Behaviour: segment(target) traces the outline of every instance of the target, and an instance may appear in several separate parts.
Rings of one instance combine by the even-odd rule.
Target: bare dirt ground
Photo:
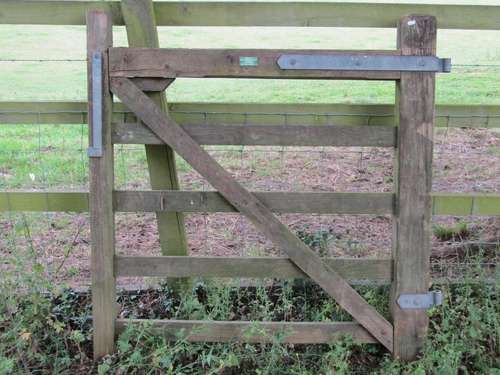
[[[321,191],[390,192],[392,188],[392,150],[372,148],[324,148],[320,149],[296,148],[246,147],[230,149],[212,149],[211,153],[249,189],[264,191]],[[90,284],[88,214],[4,214],[0,223],[1,230],[0,245],[4,257],[28,256],[54,272],[57,281],[64,281],[74,287],[86,287]],[[433,191],[438,192],[475,192],[500,193],[500,136],[493,131],[468,129],[438,130],[436,136]],[[316,242],[316,249],[326,256],[365,257],[390,257],[391,239],[391,217],[379,216],[294,215],[281,215],[283,221],[302,237]],[[283,255],[244,218],[236,214],[187,214],[186,223],[191,256],[213,255],[220,256],[272,256]],[[433,237],[433,252],[434,274],[445,276],[450,272],[447,267],[459,268],[467,256],[484,250],[483,262],[495,265],[499,262],[500,218],[462,217],[434,217],[434,224],[451,227],[459,223],[467,223],[467,230],[457,237],[444,240]],[[116,214],[117,253],[130,255],[160,255],[160,250],[154,214]],[[195,171],[184,170],[179,174],[183,189],[213,190]],[[147,285],[153,280],[119,279],[119,287],[135,288]],[[133,179],[121,182],[120,189],[148,189],[146,182]],[[147,166],[127,165],[130,170]]]

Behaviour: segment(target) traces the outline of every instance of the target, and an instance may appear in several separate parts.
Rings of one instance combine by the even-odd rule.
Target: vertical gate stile
[[[87,15],[87,38],[89,125],[89,198],[91,241],[91,253],[93,330],[94,358],[99,358],[114,351],[114,345],[116,310],[116,296],[114,266],[115,243],[113,201],[113,149],[111,141],[112,96],[109,89],[108,58],[107,49],[112,46],[112,19],[110,13],[101,11],[90,11]]]
[[[391,307],[394,329],[394,355],[403,360],[414,360],[423,346],[428,327],[428,315],[425,309],[408,308],[402,309],[396,300],[402,295],[427,293],[429,286],[430,236],[432,171],[433,134],[435,83],[435,74],[430,72],[402,72],[400,80],[396,83],[396,120],[398,124],[398,140],[395,155],[396,207],[394,220],[393,241],[394,275],[391,300]],[[398,47],[404,55],[435,55],[437,26],[435,17],[429,16],[410,16],[402,17],[398,25]]]

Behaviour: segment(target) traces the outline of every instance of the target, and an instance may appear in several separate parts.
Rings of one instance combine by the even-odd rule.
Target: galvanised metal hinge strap
[[[435,56],[425,56],[371,55],[318,55],[296,54],[287,54],[280,56],[277,62],[279,66],[282,70],[335,70],[358,71],[401,71],[424,72],[445,72],[447,73],[451,71],[451,59],[447,58],[439,58]]]
[[[441,305],[443,300],[442,291],[431,291],[424,294],[401,294],[397,300],[397,302],[401,309],[405,310],[408,309],[428,309],[434,306]]]
[[[92,82],[92,144],[88,149],[86,154],[90,157],[102,157],[102,101],[103,97],[102,86],[102,78],[103,74],[102,69],[102,54],[99,52],[95,52],[92,57],[92,74],[91,78]]]

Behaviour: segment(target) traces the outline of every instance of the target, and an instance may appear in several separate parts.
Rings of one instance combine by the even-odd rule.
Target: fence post
[[[93,146],[95,137],[102,137],[102,157],[90,157],[89,166],[90,175],[89,180],[89,196],[91,244],[92,296],[94,358],[96,359],[114,351],[114,343],[116,308],[116,295],[114,269],[115,233],[112,192],[113,188],[113,147],[111,141],[112,96],[109,89],[107,69],[107,50],[112,44],[112,18],[108,12],[98,11],[90,11],[87,15],[87,36],[89,127],[89,144]],[[93,94],[92,79],[93,70],[92,59],[95,52],[102,53],[102,98],[101,102],[102,114],[102,134],[93,134],[92,130],[94,125],[93,116],[99,97],[95,98]]]
[[[398,140],[395,159],[396,207],[393,242],[394,276],[391,301],[394,329],[394,356],[406,361],[415,359],[424,342],[428,326],[427,311],[415,309],[405,310],[400,309],[396,301],[401,293],[427,293],[429,286],[430,233],[431,208],[432,168],[435,80],[435,73],[419,72],[401,72],[401,78],[396,85],[396,117],[398,124]],[[404,17],[399,21],[397,33],[398,47],[404,55],[435,55],[436,47],[436,19],[431,16],[419,16],[412,15]]]
[[[121,7],[126,27],[129,47],[140,48],[159,48],[158,36],[153,4],[152,0],[121,0]],[[178,190],[179,186],[174,153],[168,145],[145,145],[151,186],[153,190]],[[188,250],[184,222],[184,216],[182,212],[157,212],[156,215],[162,255],[175,256],[188,255]],[[166,113],[168,109],[165,93],[147,93]]]

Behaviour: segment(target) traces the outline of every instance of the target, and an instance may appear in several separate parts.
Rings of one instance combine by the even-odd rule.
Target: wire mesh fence
[[[207,150],[247,188],[258,191],[333,191],[390,192],[393,188],[393,153],[390,149],[349,147],[345,148],[320,147],[206,146]],[[33,189],[40,190],[88,190],[87,124],[58,125],[42,124],[0,125],[0,132],[3,146],[0,151],[0,185],[3,190]],[[58,278],[68,280],[74,285],[88,285],[90,275],[88,261],[89,245],[88,214],[41,213],[8,213],[2,214],[2,246],[8,253],[12,247],[29,250],[35,259]],[[436,128],[435,136],[434,191],[498,193],[499,159],[500,140],[494,131],[483,129]],[[479,268],[494,280],[498,272],[499,227],[497,218],[471,217],[464,218],[434,217],[432,275],[436,280],[459,281],[465,270]],[[281,214],[281,218],[307,243],[324,256],[341,257],[391,257],[391,218],[386,216],[372,216]],[[235,214],[191,213],[185,218],[191,255],[246,256],[285,256],[276,249],[242,216]],[[128,255],[160,255],[160,250],[154,213],[117,213],[117,252]],[[144,148],[138,145],[115,145],[115,183],[118,190],[149,189],[147,165]],[[210,191],[212,187],[182,160],[178,158],[177,165],[182,189]],[[125,280],[123,286],[138,280]],[[208,122],[211,114],[203,113]]]
[[[393,151],[381,148],[211,146],[205,148],[247,188],[259,191],[327,191],[389,192],[393,189]],[[36,109],[0,110],[0,190],[33,189],[39,191],[88,190],[87,115],[85,109],[40,110]],[[463,192],[500,193],[500,139],[496,129],[483,129],[498,126],[500,115],[467,113],[463,114],[438,114],[435,133],[434,192]],[[61,280],[69,280],[72,285],[87,285],[90,279],[88,214],[6,212],[0,215],[0,244],[5,257],[21,256],[27,252],[34,264],[44,268]],[[432,276],[437,280],[457,281],[469,270],[477,268],[493,278],[498,276],[500,229],[497,217],[434,217],[433,250],[431,261]],[[281,214],[281,218],[307,243],[324,256],[345,257],[391,257],[391,218],[387,216],[372,216]],[[284,256],[242,216],[235,214],[190,213],[186,220],[191,255],[246,256]],[[249,124],[257,119],[272,124],[299,124],[312,118],[315,123],[330,125],[338,123],[373,125],[393,122],[393,112],[300,112],[274,111],[232,112],[221,110],[176,109],[171,114],[197,123],[216,124],[221,120]],[[160,254],[155,215],[150,213],[117,213],[117,252],[129,255]],[[115,145],[115,187],[120,190],[149,189],[147,165],[144,147],[137,145]],[[212,187],[182,160],[178,158],[177,165],[182,189],[208,191]],[[2,64],[76,64],[84,70],[86,60],[71,58],[0,58]],[[463,73],[485,70],[496,71],[500,64],[454,64],[454,68]],[[26,124],[8,124],[8,118],[25,116]],[[117,109],[116,113],[122,120],[133,119],[127,110]],[[65,116],[69,124],[50,123],[57,117]]]

